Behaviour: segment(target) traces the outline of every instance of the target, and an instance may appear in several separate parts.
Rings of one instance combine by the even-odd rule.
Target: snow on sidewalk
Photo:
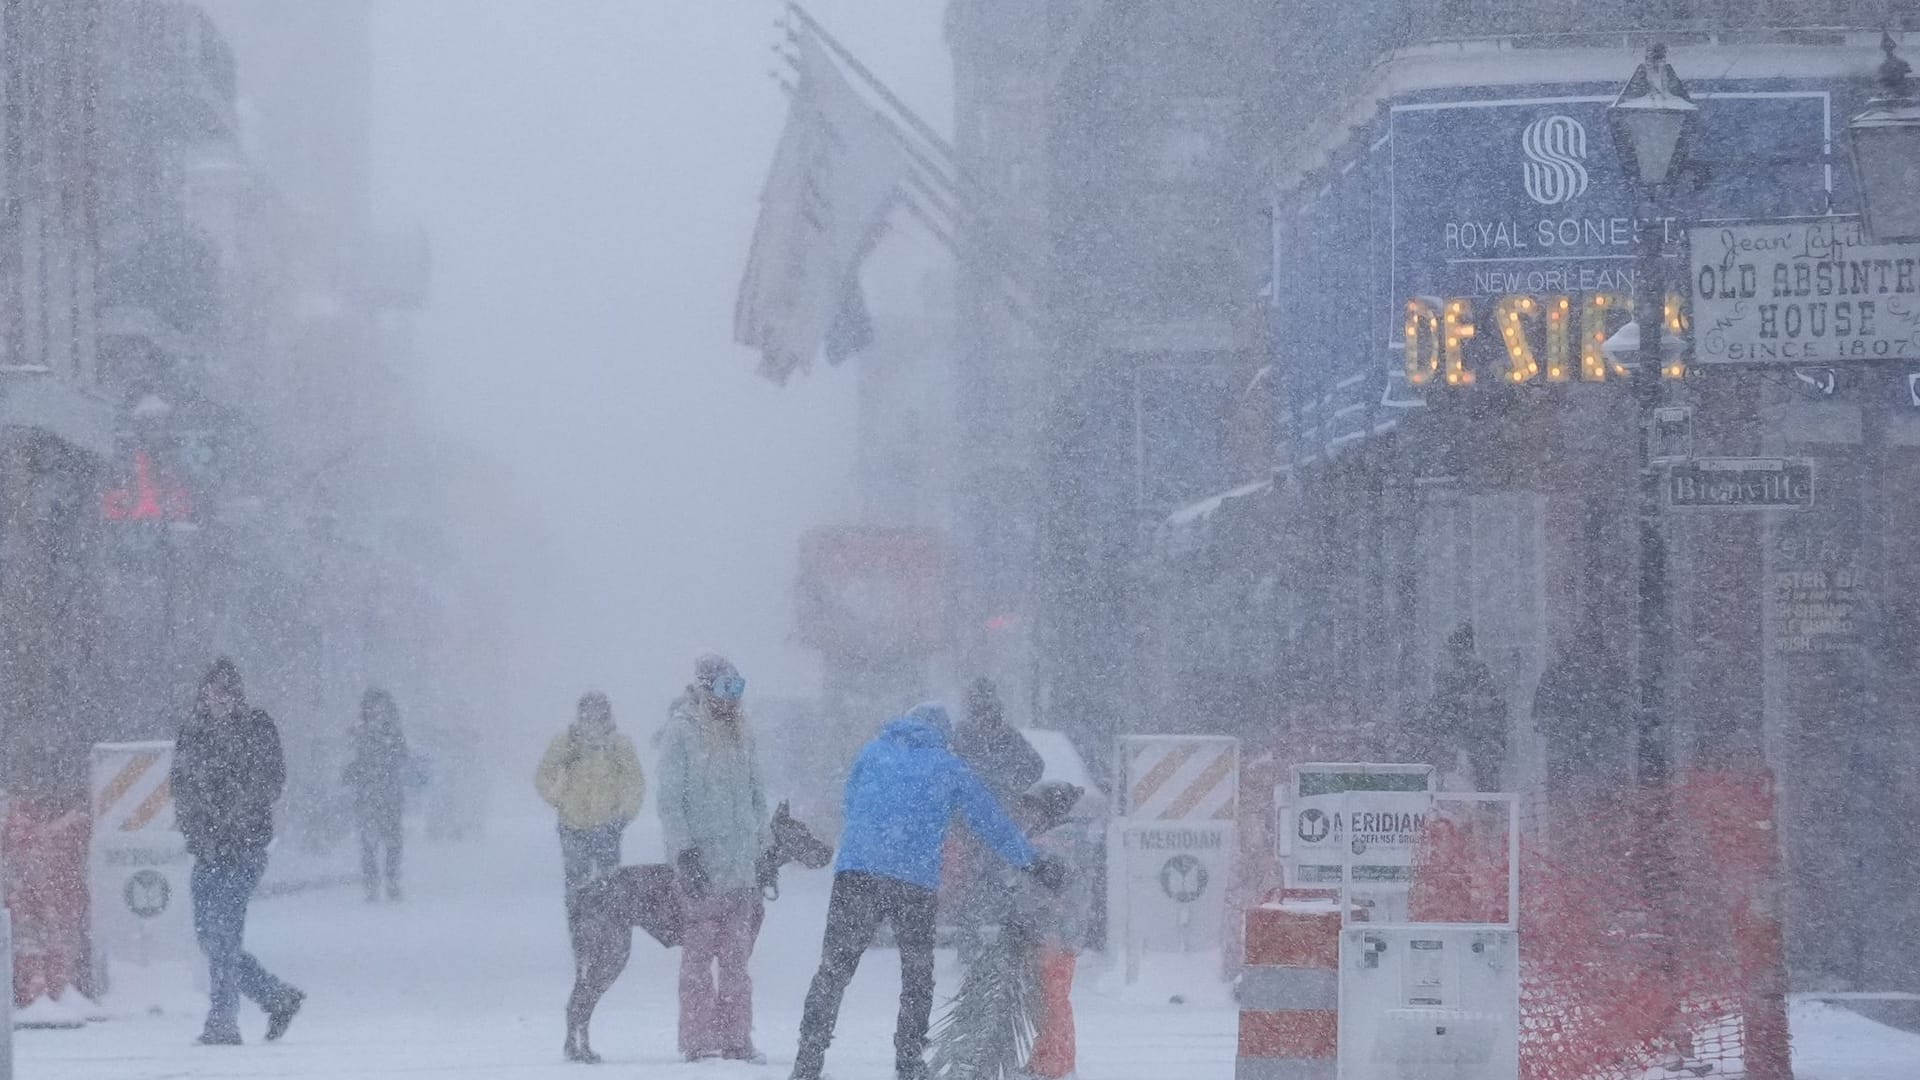
[[[674,1051],[676,955],[639,938],[629,970],[603,1002],[595,1020],[595,1045],[609,1063],[595,1070],[561,1061],[562,1010],[572,974],[560,900],[558,847],[549,822],[531,813],[522,820],[497,821],[486,846],[412,847],[407,903],[368,905],[356,888],[319,890],[265,900],[256,905],[248,942],[264,963],[309,991],[307,1006],[282,1044],[260,1045],[261,1017],[249,1008],[242,1021],[251,1045],[237,1048],[194,1047],[205,1002],[184,986],[167,1012],[64,1029],[18,1032],[18,1074],[26,1080],[180,1080],[184,1078],[392,1080],[443,1076],[490,1080],[561,1080],[629,1076],[677,1080],[782,1080],[792,1059],[801,1000],[817,959],[828,884],[826,872],[786,871],[784,899],[771,906],[755,964],[758,1039],[771,1064],[681,1063]],[[1230,1080],[1238,1017],[1224,988],[1204,985],[1212,961],[1150,966],[1142,983],[1127,987],[1091,956],[1084,962],[1076,993],[1084,1080]],[[1798,1080],[1915,1080],[1920,1077],[1920,1039],[1826,1004],[1796,1003],[1793,1014]],[[828,1071],[841,1080],[891,1080],[891,1039],[898,983],[897,953],[870,952],[848,994]],[[628,861],[657,858],[658,842],[649,824],[628,837]],[[943,957],[938,987],[949,994],[959,981],[951,957]],[[1170,1004],[1176,990],[1188,1003]]]
[[[783,899],[772,905],[755,960],[757,1037],[771,1064],[681,1063],[675,1052],[676,955],[639,938],[629,970],[600,1005],[593,1040],[608,1064],[589,1070],[561,1061],[562,1011],[572,975],[560,898],[558,846],[548,821],[531,813],[525,819],[496,821],[486,847],[411,847],[408,900],[400,905],[366,904],[354,888],[320,890],[261,901],[255,906],[247,943],[265,965],[307,990],[308,1003],[283,1043],[259,1043],[264,1020],[248,1005],[241,1022],[250,1044],[236,1049],[195,1047],[204,1002],[187,992],[164,1014],[98,1023],[70,1031],[21,1031],[17,1037],[19,1075],[30,1080],[175,1080],[183,1078],[394,1080],[432,1076],[495,1080],[560,1080],[641,1075],[662,1080],[781,1080],[791,1062],[802,999],[818,958],[828,874],[788,868]],[[1219,1001],[1176,1007],[1145,993],[1103,995],[1099,967],[1091,961],[1080,982],[1081,1075],[1089,1080],[1229,1080],[1237,1015]],[[898,977],[897,953],[875,949],[849,989],[828,1071],[841,1080],[889,1080]],[[628,861],[657,859],[658,840],[646,819],[626,840]],[[959,984],[949,956],[938,974],[942,993]]]
[[[1883,1025],[1839,1007],[1817,1002],[1797,1002],[1792,1009],[1791,1018],[1794,1043],[1794,1067],[1797,1080],[1913,1080],[1920,1075],[1920,1036]]]

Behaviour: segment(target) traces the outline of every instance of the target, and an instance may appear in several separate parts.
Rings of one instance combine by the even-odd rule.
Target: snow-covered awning
[[[1273,479],[1269,479],[1245,484],[1197,501],[1172,512],[1159,526],[1156,537],[1156,552],[1163,558],[1177,558],[1190,553],[1204,543],[1212,520],[1223,507],[1236,500],[1265,493],[1273,488]]]

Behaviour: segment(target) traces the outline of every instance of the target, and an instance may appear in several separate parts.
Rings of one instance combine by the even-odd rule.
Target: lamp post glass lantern
[[[1633,164],[1642,190],[1656,189],[1666,185],[1681,154],[1686,137],[1700,112],[1666,58],[1666,47],[1655,43],[1607,113],[1624,158]]]
[[[1878,243],[1920,240],[1920,100],[1914,96],[1910,65],[1896,54],[1896,44],[1890,33],[1883,35],[1882,46],[1885,57],[1879,69],[1880,95],[1848,123],[1849,141],[1855,176],[1860,189],[1864,223],[1869,236]]]

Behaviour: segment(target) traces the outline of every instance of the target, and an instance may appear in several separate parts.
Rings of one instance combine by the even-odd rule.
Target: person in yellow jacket
[[[567,895],[620,865],[622,832],[642,808],[646,782],[633,742],[615,728],[610,702],[605,694],[595,691],[581,696],[575,722],[551,742],[535,777],[540,796],[556,809]]]

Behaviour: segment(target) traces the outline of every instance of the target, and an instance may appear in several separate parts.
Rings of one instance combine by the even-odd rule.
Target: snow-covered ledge
[[[42,365],[0,366],[0,428],[22,428],[40,430],[87,453],[108,457],[114,449],[114,410],[108,402],[75,386]]]

